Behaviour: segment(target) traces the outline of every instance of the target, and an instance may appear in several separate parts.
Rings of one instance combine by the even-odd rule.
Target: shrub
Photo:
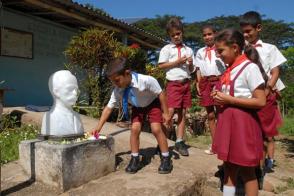
[[[129,47],[125,46],[114,38],[114,33],[98,28],[92,28],[82,32],[78,35],[73,37],[64,53],[67,58],[69,63],[65,65],[70,71],[74,73],[82,84],[80,88],[82,93],[80,97],[84,96],[83,100],[78,101],[87,105],[96,107],[98,111],[95,115],[100,116],[104,107],[107,103],[110,97],[112,87],[110,82],[107,78],[105,72],[105,68],[114,57],[127,57],[127,65],[133,70],[141,73],[145,73],[145,65],[147,61],[147,55],[145,51],[140,48],[138,44],[134,44]],[[85,104],[85,99],[88,99],[88,103]]]
[[[85,31],[78,35],[73,37],[65,51],[65,55],[67,58],[69,63],[67,66],[67,68],[77,75],[79,79],[82,84],[81,89],[83,91],[87,94],[88,100],[88,105],[92,105],[98,107],[98,113],[101,114],[103,106],[106,104],[110,96],[111,90],[111,84],[106,77],[105,72],[105,68],[108,63],[115,57],[117,49],[121,47],[121,43],[116,40],[111,32],[97,28],[93,28]]]

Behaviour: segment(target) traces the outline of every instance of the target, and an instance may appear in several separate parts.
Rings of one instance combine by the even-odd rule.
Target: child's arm
[[[270,72],[271,76],[271,79],[270,77],[267,83],[267,87],[269,87],[271,91],[273,89],[276,84],[277,81],[279,77],[279,71],[280,73],[279,68],[279,66],[274,67],[273,70],[272,68]]]
[[[269,64],[270,68],[270,75],[271,75],[267,83],[266,87],[268,87],[266,91],[267,92],[271,91],[276,85],[277,82],[279,77],[280,71],[280,66],[287,61],[287,60],[279,50],[276,46],[272,45],[270,48],[269,55],[270,58],[268,62],[271,64]]]
[[[169,114],[167,103],[166,95],[165,91],[163,91],[159,94],[159,98],[161,105],[161,106],[163,113],[164,122],[168,124],[169,126],[171,123],[171,116]]]
[[[103,110],[102,114],[99,121],[97,125],[91,132],[93,135],[100,132],[103,126],[108,119],[112,112],[114,107],[117,105],[119,99],[119,95],[117,91],[114,89],[112,93],[109,101],[107,105]]]
[[[160,63],[158,64],[159,68],[163,69],[176,67],[186,63],[187,59],[187,57],[185,56],[183,57],[182,57],[173,62],[168,62]]]
[[[201,75],[199,67],[197,67],[196,72],[196,77],[195,81],[197,93],[199,95],[201,95],[199,85],[199,83],[201,79]]]
[[[231,105],[242,107],[244,108],[259,109],[265,106],[266,102],[266,98],[264,90],[264,85],[262,84],[253,91],[252,98],[243,98],[233,97],[222,92],[218,91],[214,91],[212,94],[212,95],[216,102],[222,105],[228,104]]]
[[[101,130],[103,126],[111,114],[113,110],[114,109],[107,106],[103,109],[103,110],[102,114],[98,123],[98,124],[91,132],[92,135],[95,135],[95,133],[99,133]]]

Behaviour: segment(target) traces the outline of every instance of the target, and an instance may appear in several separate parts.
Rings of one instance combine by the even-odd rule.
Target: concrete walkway
[[[1,168],[2,172],[1,181],[2,190],[5,194],[20,195],[61,195],[65,196],[84,195],[139,195],[221,195],[221,192],[207,185],[212,183],[217,184],[218,182],[214,175],[217,170],[217,165],[222,163],[213,156],[204,154],[202,150],[195,148],[189,148],[190,156],[186,157],[180,156],[173,150],[173,162],[174,168],[171,174],[161,175],[156,172],[160,162],[158,155],[153,155],[157,144],[154,136],[150,133],[142,132],[140,138],[140,147],[143,158],[144,167],[138,173],[131,175],[124,172],[124,169],[128,163],[129,159],[129,144],[130,130],[120,128],[110,123],[106,123],[102,131],[103,134],[112,134],[115,140],[115,145],[117,165],[117,171],[96,180],[91,181],[88,183],[64,193],[59,193],[55,190],[38,182],[31,182],[25,174],[17,161],[5,165]],[[24,108],[7,108],[3,112],[9,112],[17,110],[22,112],[22,122],[27,123],[36,124],[40,126],[43,113],[32,112],[24,110]],[[85,130],[89,130],[95,126],[98,120],[84,116],[82,118]],[[169,145],[172,150],[173,142],[169,140]]]

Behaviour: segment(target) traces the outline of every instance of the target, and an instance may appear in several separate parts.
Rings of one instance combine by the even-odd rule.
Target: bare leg
[[[178,126],[177,135],[177,139],[183,139],[185,131],[185,124],[186,116],[185,118],[186,113],[186,109],[184,107],[183,109],[179,109],[177,110],[178,118]]]
[[[168,148],[167,139],[164,133],[161,128],[161,123],[151,123],[151,128],[152,132],[156,139],[160,148],[161,152],[168,152]]]
[[[257,196],[258,194],[258,183],[255,171],[255,167],[242,167],[240,171],[241,176],[245,184],[245,192],[247,196]]]
[[[139,145],[140,143],[139,138],[141,130],[141,128],[142,124],[139,122],[134,122],[132,125],[130,139],[131,152],[134,153],[138,153],[139,151]]]
[[[267,138],[268,142],[267,147],[267,152],[268,156],[270,159],[274,159],[274,155],[275,143],[273,137],[269,137]]]
[[[213,142],[213,140],[216,127],[216,118],[214,108],[214,106],[210,106],[206,107],[206,109],[208,117],[208,123],[211,134],[211,138]]]

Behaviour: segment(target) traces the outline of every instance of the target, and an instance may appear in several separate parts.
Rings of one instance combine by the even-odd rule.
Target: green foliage
[[[199,48],[204,46],[201,29],[205,24],[211,24],[215,26],[218,31],[227,28],[235,28],[240,29],[239,24],[239,16],[219,16],[203,21],[199,22],[187,23],[184,24],[184,39],[185,43],[193,48]],[[270,19],[263,19],[263,30],[261,34],[261,39],[269,43],[275,44],[280,48],[285,48],[290,46],[294,46],[294,31],[292,23],[286,23],[282,21],[277,21]],[[136,23],[137,26],[150,32],[158,35],[166,39],[169,39],[167,33],[166,35],[165,27],[169,19],[174,16],[168,15],[162,16],[156,16],[156,18],[143,20]],[[176,16],[177,17],[181,18],[183,17]]]
[[[169,20],[174,17],[179,17],[177,18],[183,19],[183,17],[181,17],[174,15],[165,15],[161,16],[157,15],[155,19],[148,19],[140,20],[139,22],[135,23],[136,26],[147,31],[159,36],[165,39],[169,39],[169,38],[166,32],[166,25]]]
[[[165,76],[165,72],[157,66],[156,66],[152,64],[147,64],[146,67],[146,72],[147,74],[152,76],[157,79],[162,88],[164,88],[166,81]]]
[[[111,90],[111,84],[108,80],[105,74],[105,68],[110,61],[116,56],[116,52],[117,48],[121,47],[121,43],[116,40],[111,32],[97,28],[93,28],[82,32],[78,35],[73,37],[64,53],[65,53],[69,63],[67,66],[67,68],[77,75],[80,80],[82,84],[81,90],[88,95],[89,100],[88,104],[96,106],[98,109],[98,113],[101,114],[103,106],[105,106],[110,96]]]
[[[81,87],[82,95],[86,94],[85,97],[89,100],[86,105],[84,100],[79,102],[85,105],[95,106],[98,110],[95,112],[91,112],[95,117],[99,117],[101,115],[103,108],[107,103],[110,97],[112,86],[105,73],[105,69],[109,62],[116,57],[127,57],[127,65],[133,70],[141,73],[145,73],[145,65],[147,61],[147,55],[145,51],[140,48],[138,44],[133,44],[131,47],[125,46],[114,38],[114,33],[97,28],[93,28],[82,32],[78,35],[73,37],[67,48],[64,52],[68,60],[69,64],[66,65],[67,68],[77,75],[82,85]]]
[[[39,129],[36,127],[30,124],[21,126],[22,127],[17,127],[17,123],[18,123],[15,118],[13,118],[9,115],[3,115],[1,121],[1,127],[0,138],[1,160],[1,165],[6,163],[10,161],[17,160],[19,155],[18,147],[20,142],[20,141],[24,140],[35,139],[38,133],[39,133]]]
[[[5,130],[9,129],[10,128],[14,128],[18,126],[20,122],[18,121],[17,116],[13,116],[8,114],[3,114],[5,115],[2,115],[0,122],[0,133]]]
[[[283,119],[283,124],[281,128],[279,130],[280,133],[284,135],[287,135],[294,136],[294,115],[291,116],[289,115],[287,116]]]
[[[263,27],[261,35],[261,37],[263,40],[264,41],[275,45],[279,48],[285,48],[290,46],[294,46],[294,38],[293,40],[294,35],[294,31],[293,24],[286,23],[283,21],[277,21],[270,19],[264,19],[262,23]]]
[[[283,66],[287,67],[285,68],[290,68],[294,69],[294,47],[288,47],[287,49],[283,50],[282,51],[283,55],[286,57],[287,61]]]
[[[117,47],[116,56],[121,56],[127,58],[126,66],[130,68],[133,72],[134,71],[141,73],[146,73],[146,66],[145,68],[147,61],[147,52],[142,49],[141,49],[139,45],[135,43],[130,46],[127,46],[123,45],[118,48]]]

